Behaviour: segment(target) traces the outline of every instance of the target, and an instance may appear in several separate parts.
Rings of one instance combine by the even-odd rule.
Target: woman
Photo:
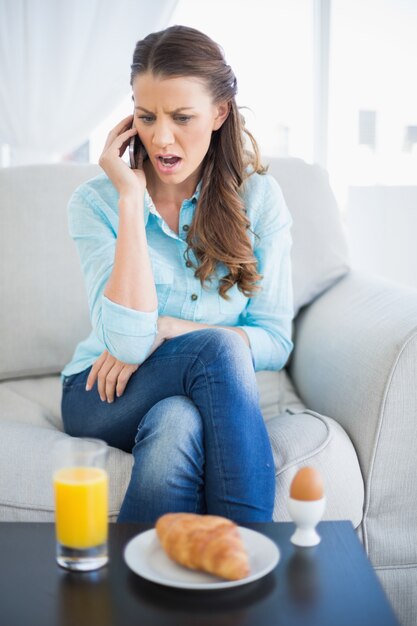
[[[134,52],[131,76],[135,113],[120,122],[110,133],[99,161],[104,173],[76,188],[69,205],[70,230],[78,249],[87,289],[93,330],[89,337],[78,345],[72,360],[63,371],[62,416],[67,434],[102,438],[111,445],[133,453],[134,463],[131,477],[118,520],[154,522],[163,512],[180,511],[219,514],[240,522],[271,521],[274,501],[275,473],[271,447],[259,405],[255,370],[283,368],[291,349],[292,294],[290,276],[291,219],[277,183],[260,165],[256,143],[246,129],[235,104],[237,83],[218,46],[203,33],[188,27],[174,26],[138,42]],[[131,170],[122,158],[131,138],[138,134],[147,154],[140,150],[138,167]],[[249,136],[254,152],[245,151],[244,138]]]

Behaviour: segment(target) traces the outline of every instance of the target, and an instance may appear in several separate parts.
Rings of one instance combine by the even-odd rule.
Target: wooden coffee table
[[[225,590],[193,591],[166,587],[148,581],[130,571],[123,559],[123,549],[130,539],[151,526],[143,524],[111,524],[109,536],[109,566],[91,573],[72,573],[62,569],[55,563],[55,544],[54,525],[50,523],[0,523],[0,623],[6,626],[286,626],[400,626],[350,522],[321,522],[317,529],[323,540],[316,548],[297,548],[288,541],[295,527],[290,523],[248,524],[247,526],[270,537],[279,547],[282,556],[276,568],[264,578],[249,584]]]

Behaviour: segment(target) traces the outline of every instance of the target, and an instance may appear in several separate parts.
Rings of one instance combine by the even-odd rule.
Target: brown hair
[[[149,72],[156,76],[169,77],[197,77],[203,80],[212,96],[214,103],[229,102],[229,115],[219,129],[213,132],[209,148],[202,165],[202,185],[195,215],[187,235],[188,248],[184,255],[190,263],[189,252],[191,247],[199,263],[195,273],[203,286],[206,280],[210,281],[219,262],[227,267],[229,273],[220,279],[219,294],[225,299],[230,299],[225,293],[236,283],[243,294],[250,298],[260,287],[255,283],[263,277],[257,273],[256,261],[247,232],[250,228],[250,220],[246,217],[244,204],[239,192],[246,178],[255,172],[262,173],[266,171],[260,162],[259,150],[255,139],[245,127],[245,121],[239,112],[235,99],[237,91],[237,81],[231,68],[226,63],[221,48],[205,34],[193,28],[177,25],[158,32],[152,33],[136,44],[131,67],[131,85],[138,74]],[[245,150],[245,136],[249,138],[253,151]]]

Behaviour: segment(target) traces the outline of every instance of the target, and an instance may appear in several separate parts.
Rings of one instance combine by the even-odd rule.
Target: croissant
[[[156,523],[156,532],[162,546],[169,557],[187,568],[204,571],[229,580],[236,580],[246,577],[250,572],[248,556],[241,539],[237,525],[230,520],[219,516],[202,515],[187,513],[169,513],[160,517]]]

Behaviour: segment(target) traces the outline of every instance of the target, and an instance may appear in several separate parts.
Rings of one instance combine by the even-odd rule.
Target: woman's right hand
[[[101,400],[113,403],[115,396],[120,397],[123,393],[130,378],[134,372],[138,369],[139,365],[127,364],[118,360],[105,350],[95,362],[91,369],[86,382],[86,391],[90,391],[97,380],[97,389]]]
[[[139,364],[128,364],[118,360],[106,350],[105,350],[95,362],[91,369],[86,382],[86,391],[90,391],[97,380],[97,389],[101,400],[110,403],[114,402],[115,396],[120,397],[124,392],[129,380],[134,372],[139,368]],[[163,321],[163,318],[158,318],[158,331],[150,350],[146,358],[161,346],[166,338]]]
[[[146,186],[146,179],[142,166],[138,169],[132,169],[121,158],[129,144],[131,138],[137,134],[137,129],[132,127],[133,115],[129,115],[113,128],[109,133],[103,150],[99,160],[99,164],[111,180],[118,191],[120,196],[129,197],[143,197],[144,190]]]

